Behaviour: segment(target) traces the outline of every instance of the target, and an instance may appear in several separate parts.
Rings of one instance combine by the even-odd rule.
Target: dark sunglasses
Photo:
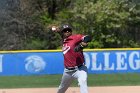
[[[72,32],[72,30],[70,29],[65,29],[61,32],[65,33],[68,32]]]

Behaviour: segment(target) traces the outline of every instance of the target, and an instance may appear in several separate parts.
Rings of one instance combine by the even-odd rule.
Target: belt
[[[83,66],[83,64],[81,64],[81,65],[73,67],[64,67],[69,70],[74,70],[79,68]]]

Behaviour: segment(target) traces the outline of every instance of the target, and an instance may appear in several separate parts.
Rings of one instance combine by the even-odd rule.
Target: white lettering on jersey
[[[63,54],[65,54],[70,50],[70,46],[67,46],[67,44],[65,45],[63,45],[62,52],[63,50]]]

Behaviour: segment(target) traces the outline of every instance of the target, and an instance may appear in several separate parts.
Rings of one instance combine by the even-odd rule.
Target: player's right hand
[[[51,29],[53,32],[60,32],[60,31],[59,27],[55,26],[52,26]]]

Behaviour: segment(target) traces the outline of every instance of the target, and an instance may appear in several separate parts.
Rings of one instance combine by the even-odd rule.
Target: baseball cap
[[[62,32],[66,30],[72,31],[72,27],[70,25],[66,24],[65,24],[61,26],[61,32]]]

